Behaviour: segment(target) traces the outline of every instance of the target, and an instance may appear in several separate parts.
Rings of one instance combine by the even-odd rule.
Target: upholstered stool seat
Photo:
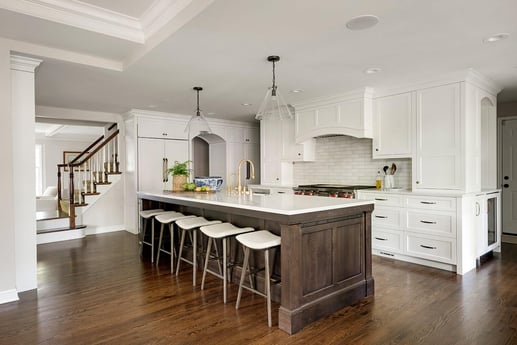
[[[268,326],[272,327],[271,312],[271,277],[269,263],[269,249],[280,246],[281,242],[280,236],[275,235],[265,229],[258,231],[247,233],[236,236],[236,240],[244,246],[244,260],[239,287],[236,305],[236,309],[238,310],[242,293],[242,289],[245,288],[253,292],[266,297],[267,301],[268,322]],[[250,287],[244,286],[245,275],[249,269],[249,265],[250,249],[257,250],[264,250],[264,260],[265,270],[264,285],[265,294],[258,291],[251,286]]]
[[[142,231],[139,231],[139,245],[140,255],[142,255],[143,249],[143,245],[147,245],[151,246],[151,262],[154,262],[154,216],[155,216],[161,213],[168,212],[161,209],[152,209],[150,210],[143,210],[139,212],[141,218],[143,223],[143,227],[141,227]],[[146,242],[145,239],[147,224],[148,220],[151,220],[151,238],[150,242]]]
[[[233,237],[248,232],[254,231],[254,228],[248,227],[240,228],[230,223],[226,222],[213,225],[204,226],[200,227],[201,232],[207,236],[208,240],[201,287],[203,291],[206,275],[207,271],[208,272],[222,279],[223,279],[223,300],[225,304],[227,301],[227,286],[228,276],[227,274],[229,266],[227,262],[228,260],[228,248],[230,244],[229,240]],[[208,265],[210,258],[212,245],[216,239],[222,239],[222,246],[223,250],[222,259],[222,271],[219,261],[217,250],[217,242],[214,246],[216,249],[216,258],[218,261],[220,273],[217,273],[208,269]]]
[[[193,217],[191,218],[179,219],[176,223],[181,233],[180,245],[179,249],[177,266],[176,271],[176,276],[180,275],[179,274],[181,260],[191,264],[193,267],[193,286],[197,285],[196,284],[197,260],[197,231],[199,227],[204,226],[221,223],[222,222],[218,220],[210,221],[202,217]],[[185,241],[185,235],[188,230],[191,237],[192,249],[192,261],[182,257],[182,254]]]
[[[160,253],[163,252],[170,254],[171,273],[175,272],[174,271],[174,257],[175,253],[174,242],[174,222],[181,219],[197,217],[193,215],[185,215],[179,212],[171,211],[167,212],[161,213],[155,216],[156,221],[161,223],[159,239],[158,248],[158,252],[156,261],[156,265],[159,266]],[[165,225],[169,225],[170,243],[170,251],[168,251],[162,247],[162,242]]]

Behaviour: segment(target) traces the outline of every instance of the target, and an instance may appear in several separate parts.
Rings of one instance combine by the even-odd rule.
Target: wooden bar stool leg
[[[244,254],[243,265],[240,280],[236,305],[236,309],[240,308],[239,307],[242,293],[242,287],[244,283],[246,271],[248,264],[249,257],[250,253],[250,249],[246,247],[244,247]]]
[[[172,222],[169,224],[170,238],[170,256],[171,254],[170,260],[171,274],[174,273],[174,254],[175,250],[174,245],[174,225]]]
[[[265,263],[265,288],[267,301],[268,323],[268,327],[272,327],[271,306],[270,278],[269,259],[269,251],[267,248],[264,253]]]
[[[160,254],[162,246],[162,241],[164,228],[164,224],[162,223],[160,227],[160,233],[158,246],[158,250],[156,262],[156,266],[160,265],[159,264]]]
[[[208,239],[206,254],[203,272],[201,287],[201,290],[205,289],[204,288],[205,281],[208,265],[212,243],[213,240],[210,236]]]
[[[225,303],[226,305],[227,299],[227,270],[228,272],[227,265],[227,238],[223,238],[222,245],[223,243],[223,303]]]
[[[180,267],[182,253],[184,244],[185,236],[185,230],[181,229],[181,235],[179,251],[178,256],[178,261],[176,269],[176,276],[178,276]]]
[[[194,286],[196,285],[196,281],[197,265],[197,235],[195,230],[192,230],[193,242],[193,285]]]

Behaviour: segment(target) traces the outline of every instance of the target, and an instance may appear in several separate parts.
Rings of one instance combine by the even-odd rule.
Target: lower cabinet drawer
[[[403,249],[403,236],[402,231],[391,230],[381,229],[373,229],[372,232],[372,248],[377,249],[386,250],[394,252],[398,252],[401,253]]]
[[[379,226],[383,227],[385,226],[399,228],[401,224],[400,219],[400,212],[398,208],[378,207],[376,206],[372,214],[372,224],[375,226]]]
[[[422,231],[430,234],[435,233],[435,234],[456,237],[456,215],[444,213],[443,214],[429,213],[413,210],[407,210],[407,230]]]
[[[406,232],[406,237],[405,250],[408,255],[410,255],[427,259],[454,264],[456,263],[456,239],[441,238],[414,233]]]

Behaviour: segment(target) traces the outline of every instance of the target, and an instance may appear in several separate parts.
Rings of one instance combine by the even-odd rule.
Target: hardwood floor
[[[0,305],[0,344],[355,344],[517,344],[517,245],[504,245],[502,254],[487,259],[479,269],[462,277],[445,271],[374,257],[375,295],[318,321],[291,337],[277,329],[277,312],[273,318],[273,328],[267,328],[266,304],[264,298],[245,291],[239,311],[234,308],[237,286],[230,284],[228,305],[222,303],[222,282],[218,279],[208,275],[205,291],[191,285],[191,269],[186,265],[178,278],[170,274],[167,260],[158,268],[152,266],[149,260],[139,260],[136,236],[124,232],[85,237],[87,238],[38,246],[38,274],[39,288],[37,294],[32,292],[21,294],[21,301]]]

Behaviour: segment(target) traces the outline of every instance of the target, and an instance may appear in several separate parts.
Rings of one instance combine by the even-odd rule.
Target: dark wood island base
[[[140,196],[144,208],[156,206],[156,202],[168,204],[173,209],[231,222],[239,226],[251,226],[257,229],[265,229],[281,234],[281,258],[280,262],[281,280],[281,293],[279,313],[279,328],[290,334],[294,334],[311,323],[363,298],[374,294],[374,280],[372,276],[371,239],[371,214],[374,204],[361,202],[347,204],[341,208],[293,214],[279,213],[257,207],[253,208],[230,204],[226,202],[204,202],[198,198],[190,199],[184,195],[177,197],[171,194],[161,196],[143,192]]]

